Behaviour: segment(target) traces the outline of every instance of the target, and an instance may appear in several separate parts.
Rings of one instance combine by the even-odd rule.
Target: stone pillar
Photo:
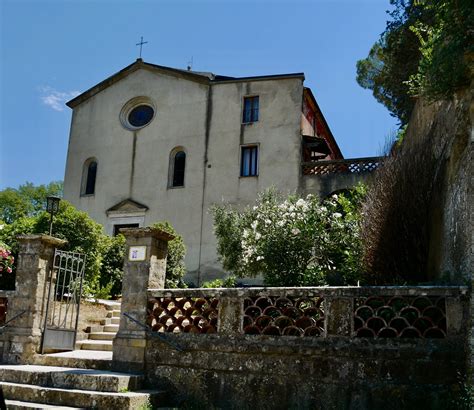
[[[324,302],[325,304],[325,311],[326,319],[325,324],[327,337],[331,337],[335,336],[340,337],[351,337],[353,326],[353,302],[352,298],[335,296],[326,298]]]
[[[47,295],[48,291],[46,283],[52,266],[55,248],[63,246],[68,242],[48,235],[26,235],[18,237],[19,251],[16,275],[16,287],[8,301],[8,320],[26,310],[22,316],[18,317],[5,328],[6,347],[4,351],[4,361],[11,363],[31,363],[36,353],[39,353],[46,309]]]
[[[147,319],[147,306],[148,298],[147,291],[151,288],[155,289],[164,288],[166,268],[166,262],[168,241],[173,240],[173,236],[158,229],[150,228],[129,228],[120,230],[126,238],[126,251],[124,265],[122,292],[121,314],[119,330],[113,342],[113,358],[114,366],[117,370],[142,371],[144,367],[144,362],[146,343],[146,333],[143,327],[132,321],[123,314],[127,314],[140,323],[144,325]]]
[[[243,293],[239,288],[238,293],[240,294],[231,296],[227,295],[223,295],[219,297],[219,305],[218,328],[218,333],[225,334],[238,334],[242,332],[242,323],[244,314],[243,309]]]

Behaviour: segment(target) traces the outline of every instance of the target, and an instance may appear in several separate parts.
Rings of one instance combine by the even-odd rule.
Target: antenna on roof
[[[190,61],[188,61],[187,66],[187,70],[190,71],[191,71],[193,63],[193,56],[192,56]]]

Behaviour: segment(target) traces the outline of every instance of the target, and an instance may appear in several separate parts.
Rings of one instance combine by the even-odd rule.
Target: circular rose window
[[[152,120],[154,113],[154,111],[152,107],[148,105],[139,105],[131,110],[128,116],[128,122],[134,127],[142,127],[148,124]]]
[[[155,107],[153,103],[150,98],[142,96],[134,98],[126,103],[123,107],[120,114],[120,119],[124,127],[130,130],[137,130],[146,126],[152,121],[155,115]]]

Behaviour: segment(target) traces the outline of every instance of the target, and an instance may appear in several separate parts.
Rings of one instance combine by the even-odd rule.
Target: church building
[[[245,77],[232,77],[172,68],[151,64],[140,59],[66,103],[72,110],[72,117],[64,185],[64,198],[104,226],[107,233],[113,235],[122,227],[148,226],[158,221],[168,220],[183,238],[187,248],[186,264],[188,271],[186,281],[196,284],[222,276],[222,268],[217,257],[212,215],[208,212],[212,205],[227,202],[239,207],[254,203],[258,193],[272,186],[284,193],[304,192],[302,164],[323,159],[343,159],[342,155],[310,89],[304,86],[304,73],[298,73]]]

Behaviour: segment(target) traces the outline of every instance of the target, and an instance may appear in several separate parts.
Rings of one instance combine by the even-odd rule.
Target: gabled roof
[[[233,77],[218,75],[208,72],[198,72],[167,67],[144,62],[140,57],[133,63],[77,96],[66,103],[67,107],[74,108],[101,91],[119,81],[139,69],[145,69],[155,72],[159,72],[197,82],[205,84],[209,84],[231,82],[254,81],[272,80],[276,79],[295,78],[302,78],[304,81],[304,73],[297,73],[270,75],[247,77]]]
[[[144,212],[148,210],[149,209],[147,206],[135,201],[130,198],[124,200],[113,206],[106,211],[107,215],[109,213],[125,213]]]

